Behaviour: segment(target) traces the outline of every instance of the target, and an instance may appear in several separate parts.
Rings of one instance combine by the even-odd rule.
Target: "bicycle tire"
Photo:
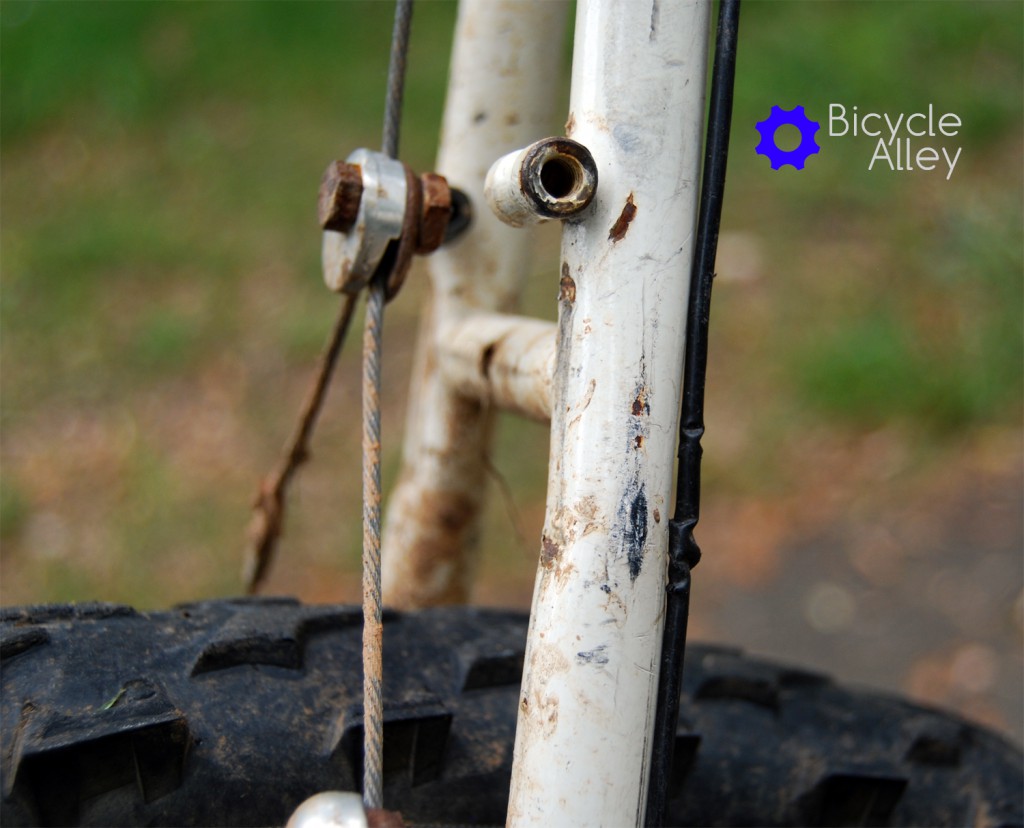
[[[346,606],[308,606],[289,599],[258,598],[200,602],[148,614],[120,605],[92,604],[14,608],[0,612],[0,660],[2,664],[2,824],[6,825],[281,825],[300,802],[318,790],[358,788],[361,736],[360,609]],[[734,649],[694,645],[688,649],[669,818],[677,825],[1018,825],[1024,822],[1022,751],[1004,739],[955,716],[871,692],[846,690],[822,675],[746,657]],[[446,608],[410,613],[385,613],[385,804],[413,823],[504,824],[527,617],[524,613],[470,608]]]

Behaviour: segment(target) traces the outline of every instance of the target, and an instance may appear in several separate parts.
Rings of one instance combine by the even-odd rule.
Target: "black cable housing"
[[[675,512],[669,523],[669,565],[665,622],[646,814],[646,826],[659,826],[664,823],[676,735],[690,595],[690,572],[702,555],[692,532],[699,518],[702,445],[710,304],[724,192],[732,111],[740,0],[720,1],[693,269],[688,303],[683,395],[681,408]]]

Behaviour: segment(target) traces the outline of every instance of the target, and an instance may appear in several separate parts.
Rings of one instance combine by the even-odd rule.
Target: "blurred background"
[[[1022,110],[1024,6],[1018,2],[781,2],[748,2],[743,9],[729,182],[714,301],[700,542],[706,557],[695,573],[693,633],[954,708],[1022,740],[1022,524]],[[272,467],[296,414],[338,303],[320,280],[316,190],[325,163],[361,145],[378,146],[392,9],[386,2],[78,3],[5,1],[0,6],[0,224],[2,369],[0,527],[3,604],[102,599],[148,607],[237,593],[245,527],[258,479]],[[359,600],[358,349],[345,352],[307,464],[297,478],[279,557],[265,592],[295,594],[310,602]],[[499,433],[477,601],[528,607],[543,511],[547,434],[543,426],[505,419]],[[831,101],[867,112],[955,112],[963,129],[939,145],[964,147],[954,173],[867,171],[875,140],[826,136]],[[433,168],[455,8],[450,2],[421,2],[416,6],[403,132],[403,158],[421,171]],[[390,307],[386,324],[384,440],[387,480],[396,475],[415,319],[426,289],[420,274]],[[774,171],[755,151],[755,125],[775,105],[799,104],[822,123],[821,150],[803,169]],[[557,228],[545,227],[524,308],[535,316],[555,317]]]

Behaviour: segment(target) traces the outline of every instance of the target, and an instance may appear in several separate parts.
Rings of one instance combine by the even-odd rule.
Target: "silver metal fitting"
[[[494,163],[488,173],[485,184],[485,196],[494,213],[505,223],[518,227],[553,219],[568,219],[583,211],[590,203],[596,191],[598,177],[596,165],[590,151],[580,143],[564,137],[554,137],[541,140],[523,149],[507,154]]]
[[[444,177],[434,173],[426,173],[417,177],[406,165],[383,154],[361,149],[352,153],[346,161],[334,161],[329,164],[321,180],[318,199],[318,218],[323,231],[322,263],[325,281],[332,290],[355,294],[365,287],[381,264],[389,245],[399,242],[386,285],[388,299],[392,299],[402,285],[413,253],[429,254],[465,231],[472,220],[472,208],[465,194],[449,185]]]
[[[312,796],[299,805],[287,822],[285,828],[367,828],[368,820],[360,796],[350,792],[328,791]]]
[[[407,180],[406,169],[402,163],[383,154],[365,149],[357,149],[348,156],[345,164],[360,168],[362,185],[361,191],[356,191],[358,206],[354,220],[345,232],[324,228],[322,248],[322,263],[325,282],[331,290],[356,294],[366,286],[380,263],[389,243],[401,237],[407,202]],[[322,188],[320,205],[324,205],[324,193]]]

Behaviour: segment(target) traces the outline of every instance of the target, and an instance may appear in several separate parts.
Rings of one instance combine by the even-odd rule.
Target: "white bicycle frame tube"
[[[423,323],[407,431],[402,481],[391,501],[385,537],[385,599],[409,607],[467,599],[471,543],[480,505],[491,403],[552,419],[547,507],[521,693],[508,823],[514,826],[642,825],[658,677],[667,563],[667,535],[682,377],[685,324],[699,183],[710,8],[707,0],[578,0],[568,135],[590,149],[599,170],[597,193],[590,207],[563,227],[558,327],[494,314],[510,310],[526,267],[527,238],[484,212],[483,180],[492,161],[547,134],[544,123],[560,49],[559,5],[462,0],[438,171],[469,194],[478,212],[471,232],[432,257],[433,304]]]
[[[449,382],[447,373],[463,374],[465,364],[475,367],[485,391],[499,372],[489,370],[509,357],[516,362],[506,335],[517,325],[474,324],[474,314],[514,309],[530,266],[530,247],[522,232],[501,223],[487,208],[483,193],[486,174],[494,159],[548,133],[554,114],[568,6],[562,3],[503,0],[461,0],[437,171],[468,195],[476,211],[468,233],[429,256],[432,302],[421,320],[399,483],[390,499],[383,538],[382,569],[385,602],[396,606],[415,607],[468,601],[486,474],[483,460],[489,451],[493,406],[501,394],[465,395],[462,381]],[[459,344],[477,349],[468,353]]]
[[[599,165],[598,193],[584,220],[563,227],[562,279],[546,515],[521,695],[508,823],[514,826],[623,826],[643,823],[659,667],[667,564],[667,533],[682,382],[682,355],[699,186],[710,4],[703,2],[656,2],[642,10],[633,0],[580,0],[577,11],[569,136],[588,147]]]

